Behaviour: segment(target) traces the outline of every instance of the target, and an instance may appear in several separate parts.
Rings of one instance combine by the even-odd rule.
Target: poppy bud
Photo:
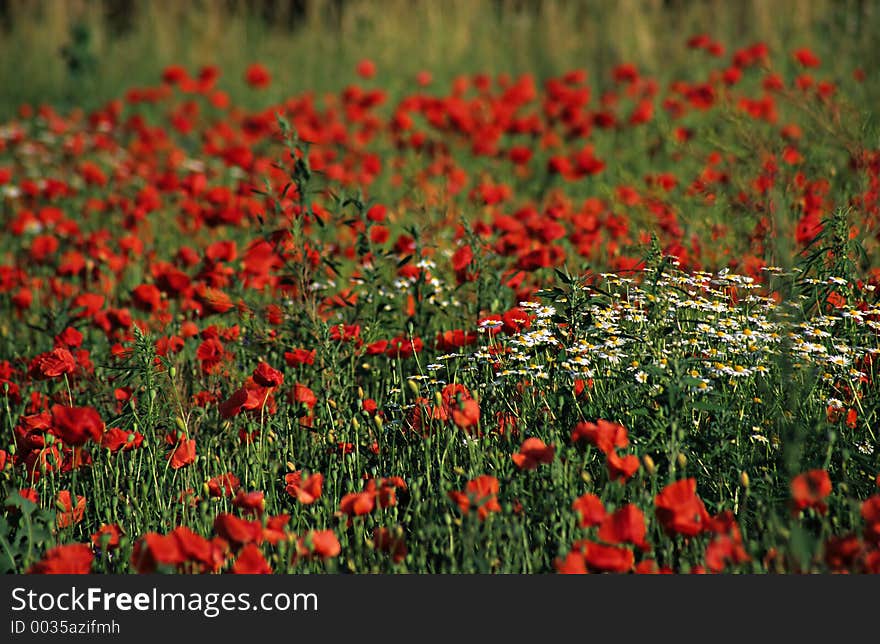
[[[330,407],[334,409],[338,408],[337,407],[336,401],[332,399],[328,399],[327,402]]]
[[[653,475],[656,471],[656,467],[654,462],[650,455],[645,454],[643,458],[643,463],[645,468],[649,475]]]
[[[677,462],[679,466],[679,467],[683,468],[686,466],[687,462],[687,458],[683,453],[679,453],[677,457]]]
[[[363,400],[364,396],[364,392],[362,387],[359,386],[358,389],[358,398],[359,400]]]
[[[408,385],[414,396],[418,396],[420,392],[420,387],[417,381],[413,380],[414,379],[410,379],[406,381]]]
[[[379,415],[375,415],[377,416],[374,416],[374,421],[376,425],[379,430],[382,430],[384,424],[382,419]]]
[[[587,472],[586,471],[582,472],[581,477],[584,482],[588,484],[591,483],[592,479],[591,475]]]
[[[286,467],[291,471],[296,471],[297,468],[296,467],[293,462],[289,461],[286,462]]]
[[[177,426],[182,432],[186,433],[186,426],[185,422],[182,417],[179,416],[175,418],[175,422]]]
[[[441,392],[437,391],[436,393],[435,391],[435,399],[436,403],[439,407],[443,405],[443,398]]]
[[[169,370],[169,374],[172,379],[176,377],[177,371],[175,366],[171,366]]]
[[[747,489],[749,488],[750,482],[749,476],[746,471],[742,471],[740,475],[740,481],[742,486]]]
[[[202,487],[203,493],[205,496],[209,495],[210,491],[210,490],[209,486],[207,482],[205,482]]]

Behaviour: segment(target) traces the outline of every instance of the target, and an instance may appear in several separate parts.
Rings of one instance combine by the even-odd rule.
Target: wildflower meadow
[[[89,107],[37,99],[11,107],[0,122],[0,570],[6,573],[879,573],[880,561],[880,136],[877,123],[877,60],[838,60],[814,47],[720,38],[704,30],[663,36],[687,63],[662,79],[637,60],[619,56],[596,67],[575,59],[555,73],[426,68],[403,72],[375,57],[354,55],[322,89],[287,90],[270,60],[250,60],[233,74],[219,65],[168,63],[148,81],[90,97]]]

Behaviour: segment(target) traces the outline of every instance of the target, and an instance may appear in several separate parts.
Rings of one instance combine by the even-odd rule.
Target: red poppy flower
[[[33,503],[38,504],[39,502],[39,494],[36,489],[32,488],[25,488],[18,490],[18,496],[24,499]],[[11,510],[12,506],[7,506],[6,507]]]
[[[819,67],[821,63],[820,59],[808,48],[802,48],[795,51],[793,55],[797,62],[804,67],[811,68]]]
[[[154,284],[141,284],[132,291],[132,298],[134,306],[140,310],[148,312],[153,312],[159,310],[162,304],[162,297],[161,292]]]
[[[302,365],[313,365],[316,355],[316,350],[307,351],[306,349],[298,349],[284,353],[285,363],[290,367],[294,367]]]
[[[813,508],[823,515],[826,511],[827,507],[824,501],[832,491],[832,486],[830,478],[827,472],[821,469],[814,469],[796,476],[791,483],[791,491],[795,510],[800,511],[807,508]]]
[[[232,568],[233,574],[271,574],[272,570],[259,548],[255,545],[251,543],[244,546],[238,554]]]
[[[219,497],[232,496],[240,485],[240,479],[230,472],[213,478],[206,483],[210,497]]]
[[[825,561],[829,568],[834,572],[849,572],[854,570],[858,561],[861,559],[864,553],[864,548],[857,536],[851,534],[842,536],[832,536],[824,543],[824,555]]]
[[[59,530],[76,524],[82,521],[84,515],[86,503],[85,497],[78,495],[76,497],[76,504],[74,507],[72,497],[70,491],[64,490],[58,492],[55,499],[56,515],[56,524]]]
[[[582,422],[577,424],[572,431],[571,438],[572,442],[577,442],[585,439],[607,455],[613,452],[614,448],[623,448],[629,445],[627,430],[621,425],[601,419],[595,423],[589,422]]]
[[[90,545],[78,544],[61,545],[50,549],[40,561],[34,564],[27,570],[25,574],[89,574],[94,556]]]
[[[747,562],[751,559],[745,550],[740,540],[728,535],[721,534],[715,537],[709,544],[706,549],[705,560],[707,568],[713,572],[718,573],[722,572],[728,565],[736,565]]]
[[[360,337],[360,332],[361,330],[359,325],[352,325],[334,324],[330,329],[330,335],[331,339],[341,342],[354,342],[359,345],[362,341]]]
[[[331,530],[325,530],[321,531],[313,531],[310,535],[312,546],[312,551],[314,555],[324,559],[335,557],[341,552],[341,547],[337,537]]]
[[[223,345],[218,338],[209,338],[200,344],[196,351],[196,358],[200,361],[203,372],[208,373],[215,373],[219,368],[226,356]]]
[[[119,546],[120,540],[123,533],[119,525],[115,524],[101,524],[100,529],[91,535],[91,541],[95,548],[115,549]]]
[[[302,404],[311,409],[317,404],[318,399],[314,392],[308,387],[297,382],[290,391],[289,399],[292,404]]]
[[[621,457],[614,452],[607,455],[606,464],[610,480],[617,480],[624,484],[639,468],[640,464],[638,457],[632,454]]]
[[[246,388],[242,387],[234,392],[229,398],[219,405],[218,409],[220,413],[221,418],[228,419],[235,417],[243,411],[248,403],[250,397]]]
[[[394,358],[404,357],[404,358],[413,356],[416,353],[420,353],[423,348],[423,341],[417,337],[412,339],[402,336],[397,336],[389,341],[384,353],[388,356]]]
[[[245,80],[252,88],[261,89],[268,87],[271,83],[271,76],[267,69],[262,65],[258,63],[253,63],[246,69],[245,76]]]
[[[154,572],[159,565],[176,565],[183,560],[179,545],[176,539],[171,535],[166,536],[155,533],[147,533],[140,538],[133,547],[131,559],[132,565],[140,574]]]
[[[163,70],[162,77],[163,82],[173,85],[176,85],[189,78],[188,73],[185,68],[179,65],[169,65]]]
[[[368,489],[362,492],[354,493],[350,493],[343,496],[340,502],[340,512],[349,516],[358,516],[367,514],[373,511],[375,506],[376,494],[375,490]]]
[[[680,534],[686,536],[696,536],[706,529],[708,522],[710,518],[701,499],[696,494],[696,481],[693,477],[669,484],[655,496],[655,513],[658,519],[668,534]]]
[[[356,69],[358,75],[365,79],[370,79],[374,77],[376,72],[376,67],[374,62],[368,59],[363,59],[357,64]]]
[[[394,507],[397,503],[397,489],[406,490],[407,486],[402,477],[396,476],[383,478],[379,481],[377,493],[378,503],[381,508]],[[376,485],[372,479],[368,484],[368,489],[375,489]]]
[[[515,307],[502,314],[503,330],[507,335],[513,335],[531,326],[532,319],[526,311],[519,307]]]
[[[310,505],[320,498],[322,493],[323,475],[320,473],[311,474],[303,483],[302,478],[302,472],[297,471],[285,475],[285,481],[286,485],[285,489],[288,494],[297,498],[297,501],[305,505]]]
[[[310,531],[305,535],[298,538],[296,550],[294,554],[294,560],[298,557],[328,559],[338,556],[341,551],[341,546],[335,534],[332,530],[322,530],[318,531]]]
[[[219,513],[215,519],[214,524],[214,531],[221,537],[234,544],[261,543],[263,538],[263,528],[260,520],[249,521],[242,519],[228,513]]]
[[[263,387],[279,387],[283,382],[284,377],[282,373],[274,369],[262,361],[253,372],[254,382]]]
[[[69,407],[55,404],[51,409],[52,417],[52,427],[51,432],[66,444],[72,446],[82,446],[89,440],[100,443],[104,429],[104,424],[97,411],[90,407]]]
[[[572,509],[576,511],[580,517],[580,526],[585,528],[595,526],[602,524],[606,517],[606,510],[601,500],[595,494],[585,494],[575,500],[572,504]]]
[[[557,558],[554,562],[554,566],[559,574],[588,574],[586,563],[583,552],[576,550],[572,550],[563,558]]]
[[[365,351],[367,355],[381,355],[385,353],[389,346],[389,340],[378,340],[378,341],[371,343],[367,345]]]
[[[60,377],[65,374],[73,374],[76,370],[77,365],[74,356],[66,348],[58,347],[49,352],[42,354],[35,359],[35,371],[37,376],[44,379]]]
[[[375,549],[381,551],[389,553],[394,563],[399,563],[405,559],[408,551],[402,532],[396,532],[384,527],[376,527],[373,533],[373,540]]]
[[[632,551],[626,548],[599,544],[589,541],[584,541],[579,544],[584,549],[584,559],[588,568],[597,572],[605,572],[624,573],[632,570],[634,563],[634,556]]]
[[[523,470],[534,470],[541,464],[548,464],[553,461],[555,454],[555,446],[552,445],[548,446],[539,438],[532,437],[525,440],[522,444],[519,453],[512,455],[513,460],[518,469]]]
[[[166,458],[170,460],[171,469],[178,469],[194,463],[196,459],[196,441],[193,439],[187,439],[184,435],[179,438],[172,435],[166,435],[166,442],[174,447]]]
[[[275,545],[288,538],[288,534],[286,528],[290,520],[290,515],[286,514],[280,514],[268,518],[266,522],[266,526],[263,530],[263,539],[271,545]]]
[[[467,271],[474,258],[474,254],[470,245],[465,244],[456,250],[451,259],[452,268],[456,275],[456,278],[459,284],[469,281],[473,281],[476,277],[476,273]]]
[[[453,351],[462,347],[474,344],[477,340],[477,334],[473,332],[466,332],[461,329],[439,332],[435,340],[435,346],[440,351]]]
[[[454,423],[460,428],[465,429],[475,426],[479,423],[480,413],[480,407],[476,400],[469,398],[460,402],[460,405],[452,405],[452,418]]]
[[[499,490],[499,480],[491,475],[482,475],[466,483],[465,492],[457,491],[450,491],[448,495],[459,507],[463,514],[467,514],[473,506],[477,509],[478,517],[483,521],[491,512],[501,512],[501,507],[497,499],[497,494]]]
[[[650,549],[650,545],[645,541],[646,529],[644,514],[635,504],[628,504],[605,518],[600,527],[598,533],[599,539],[611,544],[630,543],[644,550]]]
[[[860,512],[865,524],[863,534],[865,541],[880,547],[880,495],[874,495],[863,502],[861,506]]]
[[[129,451],[141,447],[144,439],[143,435],[138,432],[130,432],[114,427],[106,430],[101,439],[101,448],[109,450],[114,453],[120,450]]]
[[[636,564],[634,571],[637,574],[672,574],[672,570],[667,567],[659,568],[655,560],[649,559],[645,559]]]
[[[242,511],[242,514],[262,515],[265,505],[265,494],[261,491],[255,491],[247,492],[243,489],[239,489],[236,494],[232,502],[232,505]]]

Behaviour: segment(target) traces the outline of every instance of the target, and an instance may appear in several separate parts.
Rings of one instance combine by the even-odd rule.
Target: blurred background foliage
[[[381,85],[391,93],[412,89],[414,74],[426,68],[441,85],[457,75],[480,72],[534,73],[539,79],[578,67],[589,70],[595,86],[602,87],[612,65],[626,60],[662,81],[688,74],[698,58],[683,45],[688,36],[706,32],[732,49],[763,41],[776,53],[804,46],[812,48],[824,61],[822,73],[848,77],[857,64],[874,78],[880,71],[880,2],[863,0],[279,0],[0,0],[0,116],[9,116],[22,103],[93,108],[128,87],[156,84],[165,65],[182,64],[193,70],[205,64],[219,65],[224,74],[220,85],[247,107],[305,90],[334,91],[355,79],[354,66],[359,59],[370,58],[377,64]],[[243,70],[253,61],[267,65],[275,80],[269,93],[255,96],[242,81]],[[878,83],[868,81],[862,98],[876,105]]]

